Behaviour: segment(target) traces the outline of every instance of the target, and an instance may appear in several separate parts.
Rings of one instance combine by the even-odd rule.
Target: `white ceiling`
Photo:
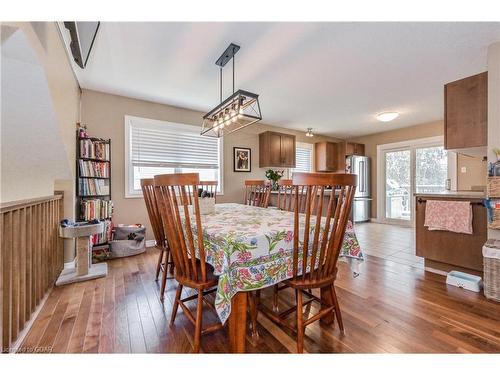
[[[264,123],[302,130],[312,127],[316,133],[342,137],[357,136],[442,119],[443,115],[443,85],[448,82],[486,70],[486,54],[488,45],[500,40],[500,23],[129,23],[115,23],[103,22],[100,29],[86,70],[76,69],[80,85],[84,88],[194,109],[206,112],[219,102],[219,72],[215,61],[231,41],[242,47],[236,56],[236,89],[241,88],[259,94]],[[401,117],[390,123],[380,123],[373,118],[378,112],[389,111],[401,111]],[[230,93],[232,68],[229,63],[225,69],[225,97]]]

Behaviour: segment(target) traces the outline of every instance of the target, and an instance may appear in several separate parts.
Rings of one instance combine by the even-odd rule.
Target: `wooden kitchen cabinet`
[[[315,170],[319,172],[344,172],[346,167],[346,157],[353,155],[364,156],[364,145],[356,143],[348,142],[344,142],[335,143],[331,142],[319,142],[315,143]]]
[[[444,99],[445,103],[444,118],[444,137],[445,149],[457,149],[487,146],[487,72],[479,74],[446,84],[444,88]]]
[[[365,148],[364,144],[355,143],[351,142],[345,142],[345,156],[349,156],[353,155],[360,156],[364,156],[365,152]]]
[[[444,196],[432,197],[417,196],[415,204],[416,236],[416,255],[425,258],[425,262],[426,266],[447,272],[453,269],[469,272],[472,270],[480,272],[483,270],[483,266],[482,247],[487,238],[487,220],[486,209],[482,204],[482,198],[458,197],[451,198]],[[466,201],[471,202],[473,213],[473,234],[464,234],[438,230],[430,230],[424,226],[425,219],[426,201],[430,199],[461,201]]]
[[[319,142],[315,143],[315,170],[318,172],[337,171],[337,159],[338,159],[336,143],[330,142]]]
[[[272,167],[295,168],[296,164],[296,137],[293,135],[282,133],[268,131],[259,134],[259,167]]]

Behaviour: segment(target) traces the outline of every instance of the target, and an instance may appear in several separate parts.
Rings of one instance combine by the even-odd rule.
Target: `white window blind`
[[[297,143],[296,148],[296,168],[292,169],[292,173],[295,172],[312,172],[312,145],[305,143]]]
[[[218,139],[200,136],[198,128],[193,129],[190,125],[183,129],[166,126],[157,129],[153,129],[133,123],[131,125],[131,153],[133,166],[154,167],[219,169],[219,158]]]
[[[171,123],[162,121],[126,116],[125,124],[126,128],[126,153],[127,161],[126,192],[129,197],[140,195],[140,179],[153,177],[154,175],[168,173],[200,173],[200,180],[219,180],[218,192],[222,192],[221,185],[221,142],[218,138],[200,137],[200,128],[195,126]]]

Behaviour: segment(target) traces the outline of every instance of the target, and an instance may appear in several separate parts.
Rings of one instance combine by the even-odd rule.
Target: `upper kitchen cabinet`
[[[353,155],[364,156],[364,145],[356,143],[343,141],[338,143],[328,142],[319,142],[315,143],[315,170],[318,172],[341,172],[345,171],[346,165],[346,157]]]
[[[323,141],[315,143],[315,169],[317,172],[336,171],[337,169],[337,150],[336,143]]]
[[[444,140],[446,149],[460,149],[487,146],[487,71],[480,74],[449,83],[445,85],[444,90],[445,107],[444,116]]]
[[[365,148],[364,144],[355,143],[351,142],[345,142],[345,156],[350,156],[354,155],[359,156],[364,156],[365,152]]]
[[[296,137],[293,135],[269,131],[259,134],[259,167],[272,167],[295,168],[296,164]]]

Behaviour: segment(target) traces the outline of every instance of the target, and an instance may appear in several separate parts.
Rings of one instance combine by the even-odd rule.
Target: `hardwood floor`
[[[500,304],[487,301],[482,295],[448,286],[444,283],[444,277],[426,272],[415,267],[368,255],[360,276],[353,278],[346,264],[341,261],[337,287],[345,328],[345,336],[341,335],[337,325],[326,326],[318,322],[306,327],[305,351],[328,353],[435,353],[463,353],[500,352]],[[168,280],[164,306],[159,301],[159,283],[154,281],[157,252],[152,249],[141,255],[109,261],[109,275],[105,278],[54,288],[21,347],[20,352],[49,351],[58,353],[183,353],[192,351],[193,327],[180,311],[173,328],[168,325],[176,285],[175,281]],[[278,353],[295,352],[295,335],[283,330],[260,314],[258,327],[259,339],[253,342],[248,329],[247,351],[254,353]],[[228,352],[227,327],[220,331],[202,336],[202,351],[208,353]],[[283,307],[293,300],[289,291],[285,290],[280,293],[280,303]],[[205,325],[217,319],[207,308],[204,312]],[[263,291],[264,303],[271,303],[270,291]]]

